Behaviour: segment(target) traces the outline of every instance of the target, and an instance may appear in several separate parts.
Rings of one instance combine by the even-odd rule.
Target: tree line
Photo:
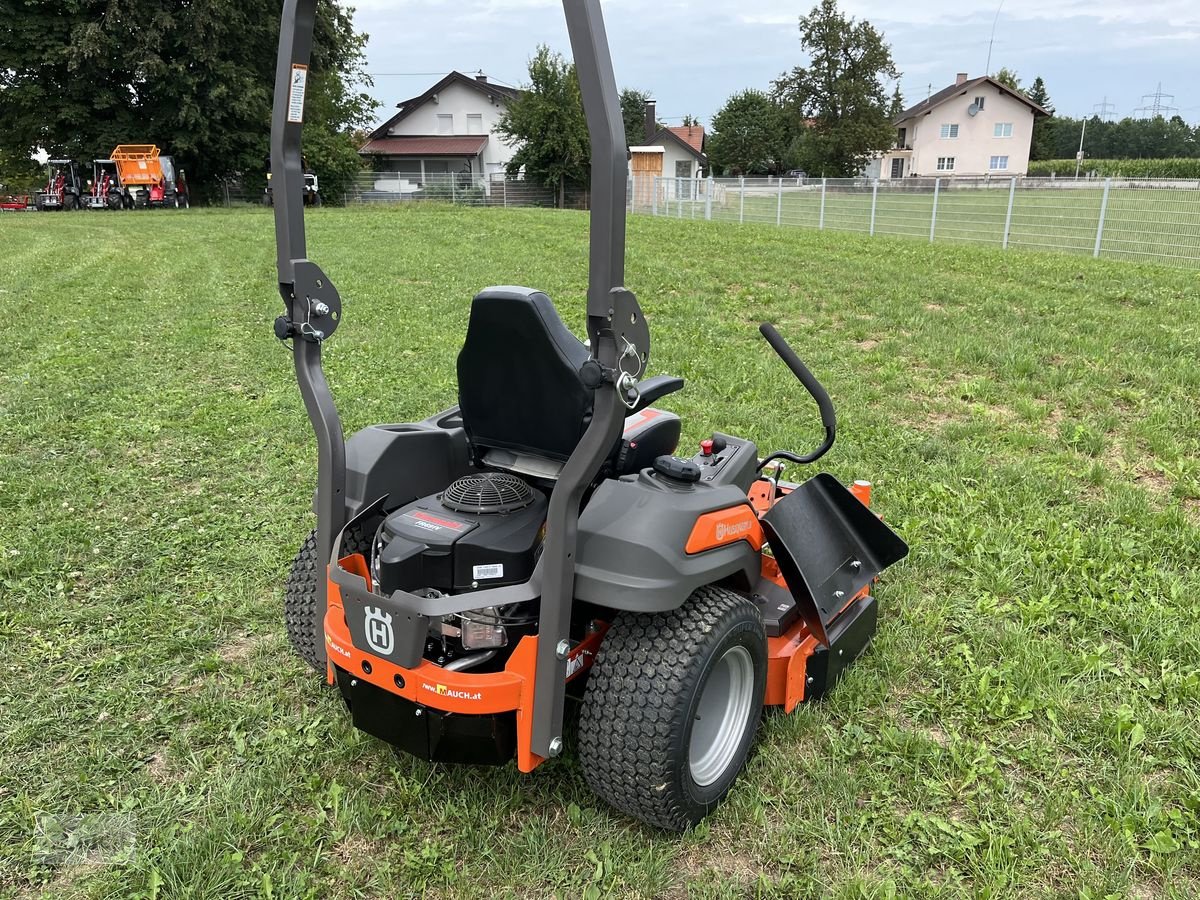
[[[105,157],[120,143],[154,143],[175,156],[194,184],[203,187],[225,177],[262,181],[269,152],[269,132],[281,3],[277,0],[164,4],[159,0],[0,0],[0,153],[0,181],[29,176],[29,156],[42,148],[53,156],[87,161]],[[331,195],[361,168],[356,131],[370,124],[377,104],[366,92],[371,83],[364,70],[367,36],[354,30],[351,10],[331,2],[319,6],[306,109],[305,154]]]

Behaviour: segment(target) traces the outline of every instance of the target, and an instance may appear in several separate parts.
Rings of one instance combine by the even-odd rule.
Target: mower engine
[[[372,555],[372,576],[385,596],[399,590],[423,596],[435,597],[528,582],[532,575],[543,541],[548,501],[545,494],[514,474],[485,472],[458,479],[442,493],[416,501],[389,514],[376,532]],[[435,662],[461,669],[482,665],[523,634],[536,631],[536,610],[523,611],[518,607],[489,608],[441,619],[432,626],[425,656]]]

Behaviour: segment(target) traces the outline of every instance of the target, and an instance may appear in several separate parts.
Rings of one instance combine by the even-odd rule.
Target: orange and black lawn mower
[[[808,455],[760,452],[749,439],[717,432],[690,458],[676,455],[681,419],[654,404],[685,386],[679,377],[649,376],[650,328],[635,296],[624,286],[627,156],[624,128],[599,0],[563,0],[593,151],[586,343],[565,327],[548,295],[525,287],[491,287],[475,296],[457,368],[459,404],[422,422],[371,426],[346,439],[322,366],[322,348],[342,322],[343,303],[331,279],[306,255],[301,139],[316,0],[285,0],[271,138],[279,280],[286,313],[276,321],[276,336],[291,343],[298,382],[318,442],[317,526],[297,556],[287,585],[284,618],[296,652],[340,691],[356,727],[426,761],[501,765],[514,758],[523,773],[562,753],[565,702],[579,700],[578,763],[594,792],[627,815],[674,832],[691,827],[721,803],[744,767],[765,705],[785,708],[823,696],[869,644],[876,630],[877,604],[870,591],[878,573],[907,554],[907,545],[870,511],[867,483],[848,489],[826,473],[797,484],[779,480],[779,463],[813,464],[835,443],[836,414],[825,390],[770,324],[761,326],[766,340],[817,401],[827,437]]]

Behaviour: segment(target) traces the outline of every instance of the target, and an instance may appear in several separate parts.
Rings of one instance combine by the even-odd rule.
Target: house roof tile
[[[1033,109],[1035,115],[1050,115],[1050,113],[1032,101],[1020,91],[1016,91],[988,76],[980,76],[960,84],[952,84],[934,93],[926,99],[907,109],[894,120],[894,125],[926,113],[956,96],[964,94],[984,84],[989,84],[997,88],[1002,92],[1024,103]]]

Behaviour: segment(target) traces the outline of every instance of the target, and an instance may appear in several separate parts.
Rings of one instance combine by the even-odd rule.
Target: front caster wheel
[[[696,824],[723,801],[748,759],[762,711],[767,668],[766,638],[761,618],[754,603],[728,590],[710,586],[699,589],[676,611],[653,615],[623,613],[616,618],[601,647],[587,684],[579,726],[579,756],[586,780],[597,795],[625,814],[670,831],[682,831]]]

